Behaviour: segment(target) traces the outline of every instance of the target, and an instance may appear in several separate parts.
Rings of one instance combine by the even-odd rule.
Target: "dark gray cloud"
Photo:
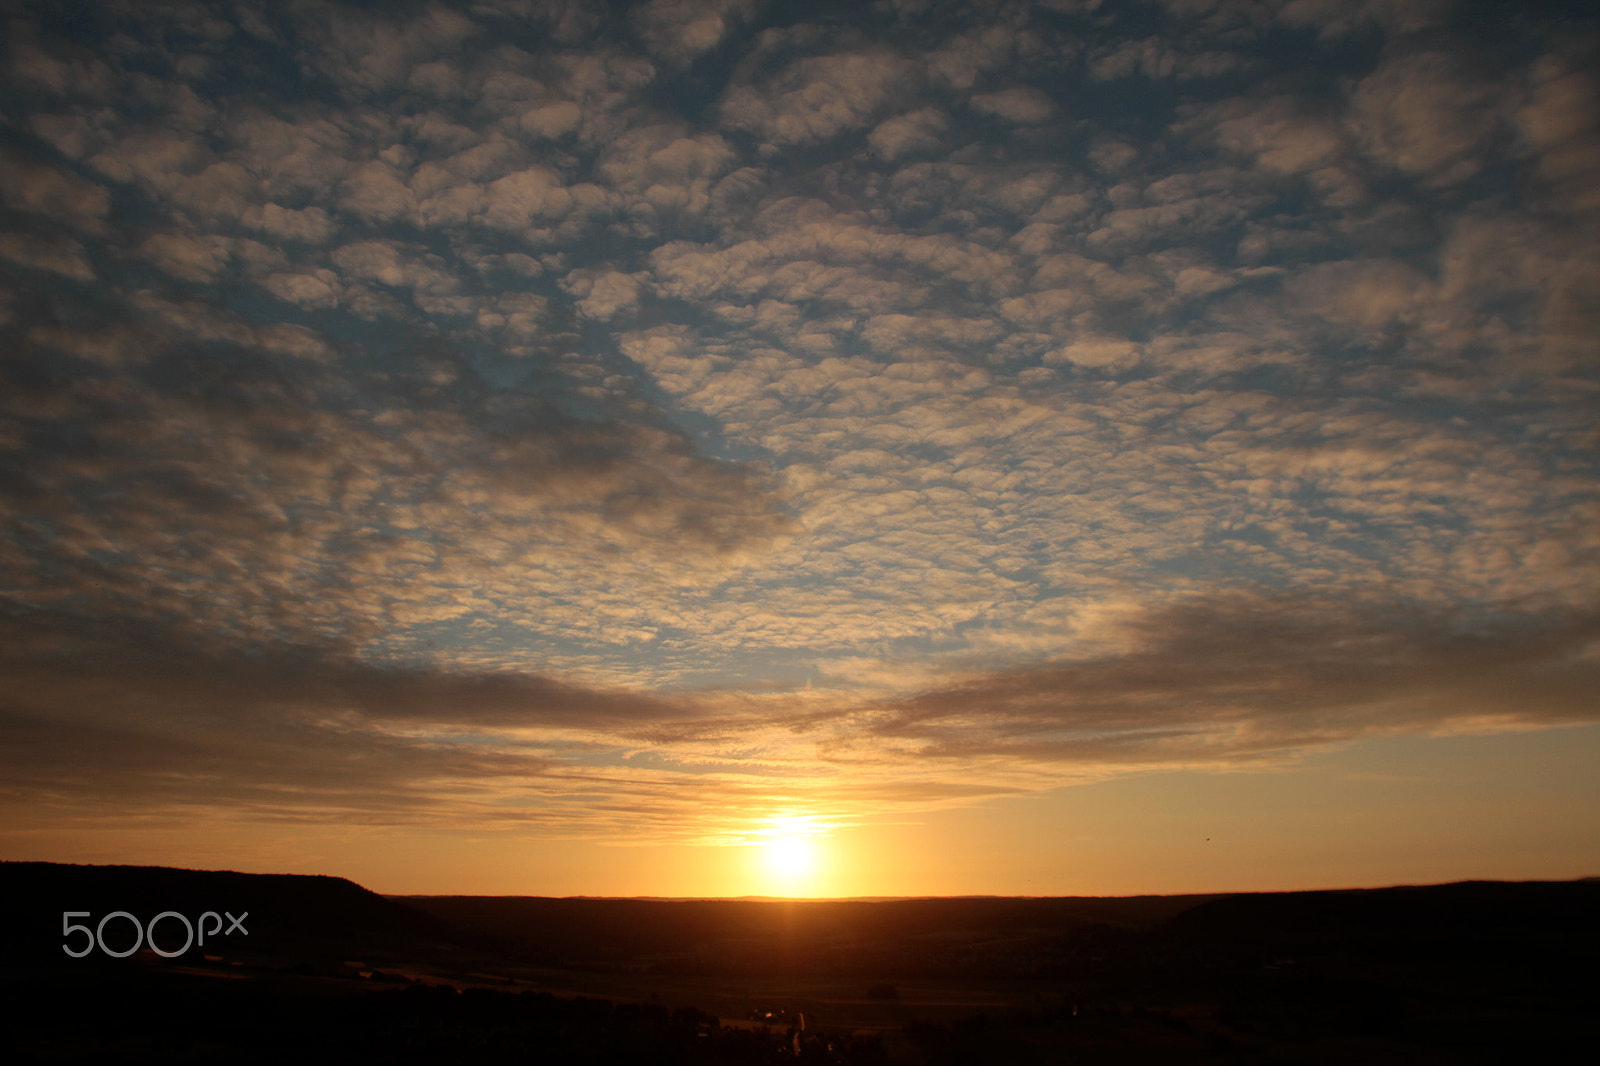
[[[1224,762],[1290,753],[1305,747],[1392,732],[1538,727],[1592,721],[1600,664],[1593,655],[1600,628],[1595,616],[1549,618],[1486,631],[1457,618],[1258,596],[1241,595],[1181,604],[1122,623],[1129,646],[1122,654],[1038,666],[978,678],[899,700],[875,731],[923,742],[923,755],[945,757],[1004,754],[1023,759],[1148,764]]]

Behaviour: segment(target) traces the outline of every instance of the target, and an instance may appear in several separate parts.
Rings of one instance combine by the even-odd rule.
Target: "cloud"
[[[782,5],[657,2],[606,19],[586,4],[484,2],[377,11],[338,3],[249,14],[106,8],[104,20],[33,25],[24,9],[8,42],[0,194],[0,608],[8,787],[89,821],[124,797],[128,810],[239,810],[264,818],[525,826],[621,839],[732,840],[715,812],[805,801],[840,818],[974,802],[1146,766],[1233,765],[1380,733],[1535,727],[1585,719],[1600,568],[1593,409],[1600,260],[1593,231],[1596,98],[1584,42],[1552,39],[1542,15],[1506,25],[1493,58],[1473,52],[1441,5],[1169,3],[1140,13],[1097,4],[863,10],[795,23]]]
[[[941,48],[929,53],[926,58],[930,72],[935,78],[958,90],[972,89],[982,74],[1001,67],[1013,54],[1018,43],[1018,34],[1011,27],[994,25],[966,33],[960,34],[951,39]]]
[[[420,180],[427,192],[418,198],[415,213],[422,225],[433,227],[480,224],[503,231],[522,232],[542,222],[561,220],[570,214],[603,204],[603,192],[593,185],[566,186],[559,173],[547,167],[535,165],[511,172],[486,183],[467,181],[446,185],[433,183],[431,175],[419,173],[412,190]]]
[[[1519,129],[1536,155],[1538,174],[1554,192],[1557,202],[1569,210],[1588,213],[1600,206],[1600,195],[1595,177],[1600,171],[1600,94],[1591,75],[1575,67],[1573,60],[1555,54],[1541,57],[1529,72],[1531,82],[1527,100],[1516,114]]]
[[[1222,148],[1244,154],[1265,170],[1282,174],[1300,174],[1333,164],[1349,151],[1346,139],[1337,122],[1305,113],[1303,104],[1292,97],[1274,97],[1263,100],[1233,99],[1198,114],[1190,128],[1206,128]]]
[[[1054,102],[1039,90],[1018,87],[989,93],[974,94],[968,104],[976,111],[1001,118],[1013,123],[1025,125],[1041,123],[1054,116],[1056,108]]]
[[[13,337],[12,386],[67,351],[87,353],[119,374],[109,403],[94,398],[111,383],[102,376],[21,386],[11,415],[35,435],[69,434],[90,451],[9,453],[12,500],[4,515],[12,545],[27,545],[5,563],[14,601],[41,609],[58,599],[137,623],[219,626],[245,642],[377,635],[479,614],[507,623],[506,608],[537,629],[625,645],[641,638],[636,611],[590,581],[569,586],[568,596],[597,598],[586,608],[539,613],[548,591],[584,572],[588,551],[608,542],[630,560],[611,576],[635,581],[654,568],[661,595],[724,569],[786,530],[758,474],[698,459],[659,428],[591,421],[607,394],[576,378],[568,388],[591,422],[561,414],[551,385],[541,398],[493,392],[461,353],[429,343],[411,351],[382,374],[329,361],[329,349],[287,326],[253,330],[230,314],[154,301],[147,308],[126,307],[119,318],[133,327],[111,336],[57,328]],[[385,245],[352,245],[337,256],[355,274],[426,286],[430,278]],[[340,297],[339,276],[332,271],[267,279],[313,307]],[[375,406],[371,417],[340,415],[338,397],[356,394]],[[516,329],[516,315],[543,312],[505,299],[496,329]],[[202,610],[189,602],[196,588],[230,589]],[[197,391],[174,395],[160,385],[173,374]],[[638,550],[654,541],[660,552],[652,563]],[[482,374],[516,373],[514,363]]]
[[[109,65],[86,49],[73,48],[60,41],[43,42],[36,28],[27,19],[17,18],[10,21],[7,69],[10,82],[26,90],[40,90],[58,97],[103,98],[113,82],[114,74]]]
[[[207,282],[215,279],[227,268],[232,258],[232,243],[229,239],[213,235],[192,237],[176,234],[155,234],[141,245],[140,251],[143,256],[159,268],[176,277],[190,282]]]
[[[1353,94],[1351,124],[1369,153],[1409,174],[1422,176],[1430,185],[1452,185],[1473,176],[1482,166],[1479,147],[1484,137],[1492,135],[1501,118],[1494,86],[1466,75],[1455,55],[1428,51],[1394,55],[1358,85]]]
[[[874,227],[857,216],[835,214],[821,203],[792,197],[768,205],[753,221],[759,236],[724,248],[675,241],[656,248],[650,256],[658,292],[680,299],[732,298],[737,303],[753,302],[764,296],[789,300],[823,299],[840,303],[858,312],[880,312],[923,303],[928,288],[914,279],[920,274],[986,296],[1011,284],[1008,257],[977,244],[942,235],[917,236]]]
[[[1185,79],[1217,77],[1236,73],[1249,62],[1237,53],[1225,51],[1190,51],[1160,37],[1151,37],[1104,48],[1089,61],[1090,76],[1098,80],[1110,80],[1138,75],[1153,79]]]
[[[96,279],[96,273],[86,257],[81,243],[71,238],[53,236],[47,237],[21,233],[2,233],[0,237],[0,258],[28,269],[50,272],[81,283]]]
[[[459,282],[445,267],[442,259],[392,242],[380,241],[362,241],[343,246],[333,252],[331,259],[346,275],[376,282],[395,288],[409,288],[416,292],[446,294],[458,290]]]
[[[153,128],[102,137],[104,144],[86,160],[90,167],[114,181],[134,185],[171,207],[200,219],[232,224],[282,240],[321,244],[334,229],[325,210],[318,205],[290,209],[269,199],[272,192],[255,171],[230,158],[218,158],[201,137],[175,128]]]
[[[1496,730],[1594,721],[1594,709],[1585,696],[1600,667],[1592,651],[1600,631],[1593,617],[1557,618],[1514,635],[1461,631],[1447,619],[1388,614],[1339,605],[1238,595],[1183,604],[1123,621],[1131,648],[1122,654],[987,676],[919,694],[890,705],[874,732],[917,742],[919,757],[941,759],[1007,754],[1026,760],[1161,765],[1224,762],[1283,755],[1306,747],[1386,733]]]
[[[236,815],[344,824],[541,822],[553,817],[541,806],[559,805],[583,780],[561,771],[555,748],[594,748],[574,734],[563,742],[484,741],[501,730],[578,728],[585,734],[682,712],[671,704],[633,695],[576,687],[535,677],[380,668],[347,660],[334,649],[289,649],[244,655],[167,640],[78,623],[67,633],[49,633],[50,618],[11,616],[5,626],[28,625],[27,660],[7,654],[8,693],[0,710],[0,731],[6,735],[5,777],[11,797],[104,822],[103,805],[112,801],[133,817],[203,808],[232,810]],[[54,664],[82,653],[95,657],[95,667],[62,673]],[[609,791],[616,800],[640,788],[619,781]]]
[[[862,704],[825,692],[808,700],[711,702],[588,688],[527,675],[478,674],[351,663],[331,649],[235,657],[79,624],[63,635],[30,624],[24,640],[7,642],[9,688],[0,722],[11,794],[49,802],[58,815],[92,811],[113,799],[132,815],[224,806],[253,817],[365,824],[513,825],[559,835],[607,834],[614,839],[725,841],[754,826],[714,808],[760,811],[798,801],[823,816],[965,804],[1135,768],[1206,767],[1281,762],[1307,747],[1399,732],[1480,732],[1592,721],[1597,625],[1591,616],[1558,617],[1511,637],[1460,629],[1450,619],[1240,593],[1183,602],[1158,611],[1110,613],[1100,618],[1102,650],[1073,660],[969,677],[899,698]],[[649,765],[574,765],[572,754],[595,756],[642,743],[661,756]],[[89,667],[63,673],[49,663],[92,650]]]
[[[1395,4],[1373,0],[1290,0],[1278,10],[1277,20],[1292,27],[1315,28],[1320,38],[1336,41],[1376,26],[1395,34],[1415,33],[1447,22],[1457,0],[1404,0]]]
[[[865,127],[914,73],[913,65],[895,54],[882,50],[808,57],[794,62],[760,85],[735,86],[721,104],[723,120],[732,129],[748,130],[779,145],[796,145],[827,139],[845,131]]]
[[[540,137],[553,139],[568,133],[577,127],[582,117],[582,112],[578,105],[570,101],[557,101],[534,107],[523,113],[519,120],[519,124],[523,130]]]
[[[1299,276],[1291,286],[1292,295],[1335,322],[1364,329],[1379,330],[1394,325],[1411,324],[1420,305],[1429,299],[1429,283],[1423,275],[1401,263],[1387,260],[1365,261],[1347,260],[1313,267]]]
[[[608,319],[638,303],[640,292],[639,284],[632,276],[615,271],[597,273],[581,272],[570,275],[563,282],[564,287],[578,298],[577,309],[585,316],[598,319]]]
[[[638,127],[617,138],[607,149],[598,167],[613,189],[617,190],[631,212],[640,219],[654,219],[680,212],[698,214],[710,208],[717,180],[737,162],[737,155],[721,137],[711,134],[689,135],[683,128],[670,125]]]
[[[641,33],[652,52],[678,64],[686,63],[718,45],[727,33],[730,23],[738,24],[748,18],[757,5],[755,0],[652,0],[634,14]]]
[[[0,156],[0,196],[13,209],[41,216],[80,232],[92,234],[103,233],[110,209],[110,197],[104,187],[54,167],[44,166],[26,158],[7,153]]]
[[[947,120],[942,112],[934,108],[926,108],[887,120],[879,125],[869,134],[868,141],[874,151],[884,158],[891,161],[905,155],[937,147],[947,126]]]
[[[314,62],[320,72],[348,92],[369,93],[397,87],[421,64],[436,57],[449,55],[480,31],[480,27],[464,15],[441,4],[425,5],[411,18],[392,18],[330,5],[317,12],[323,23],[311,37],[317,53]]]

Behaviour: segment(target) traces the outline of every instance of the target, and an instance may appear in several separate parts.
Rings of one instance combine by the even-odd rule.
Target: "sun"
[[[809,816],[789,816],[767,818],[765,825],[755,833],[757,843],[759,878],[767,893],[777,895],[798,896],[816,894],[825,872],[824,841],[834,827]]]
[[[781,881],[794,881],[808,878],[815,870],[817,865],[816,845],[803,837],[781,837],[766,844],[766,865],[770,874]]]

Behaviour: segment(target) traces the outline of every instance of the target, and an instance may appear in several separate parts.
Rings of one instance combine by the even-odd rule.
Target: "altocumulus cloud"
[[[469,4],[8,4],[0,127],[0,606],[4,785],[14,816],[106,825],[117,810],[381,824],[509,825],[613,839],[728,839],[714,811],[796,807],[839,819],[981,800],[1140,767],[1252,764],[1372,734],[1527,728],[1594,720],[1600,669],[1600,499],[1595,462],[1600,320],[1600,27],[1554,5],[1485,17],[1448,2],[805,4],[704,0],[604,5],[486,0]]]

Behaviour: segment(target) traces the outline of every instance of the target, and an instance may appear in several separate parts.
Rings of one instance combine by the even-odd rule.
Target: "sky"
[[[830,3],[773,0],[6,3],[0,117],[0,855],[11,858],[340,874],[385,892],[646,895],[1116,894],[1281,889],[1600,874],[1600,27],[1583,5],[1390,0],[1092,0]]]

